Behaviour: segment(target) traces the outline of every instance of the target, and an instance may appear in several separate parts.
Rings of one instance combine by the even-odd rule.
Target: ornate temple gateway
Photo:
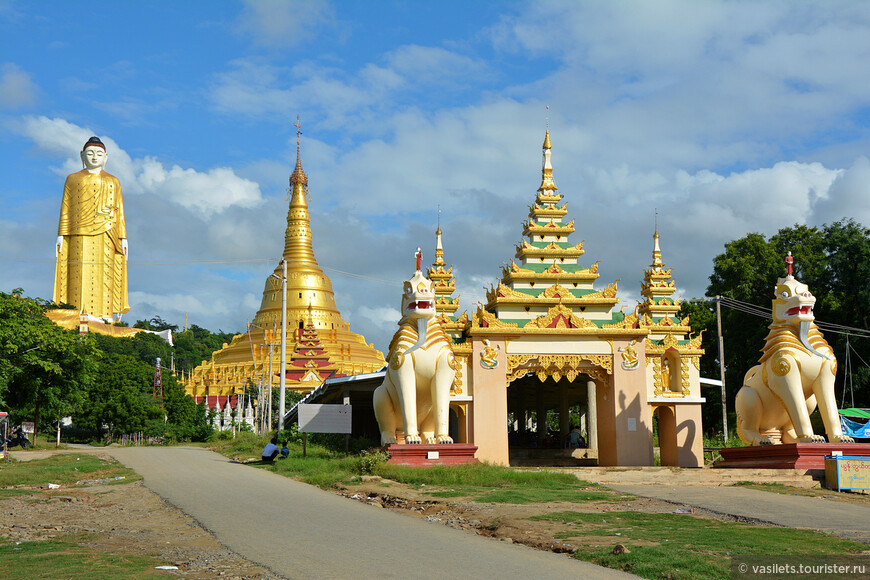
[[[382,353],[366,342],[362,336],[351,331],[337,308],[331,282],[318,265],[313,250],[307,199],[308,178],[303,169],[300,150],[297,145],[297,161],[290,178],[291,197],[287,219],[283,257],[287,264],[287,315],[286,378],[287,388],[306,393],[321,384],[326,378],[372,372],[381,369],[385,363]],[[204,399],[217,401],[218,397],[241,393],[246,385],[277,385],[280,368],[281,318],[283,269],[280,262],[273,274],[266,279],[261,305],[247,333],[236,335],[230,344],[213,353],[210,361],[203,361],[184,382],[187,392],[198,402]]]
[[[457,371],[451,396],[454,441],[478,445],[477,459],[505,464],[522,457],[554,458],[566,455],[596,460],[601,465],[654,465],[653,425],[656,417],[662,465],[699,466],[703,464],[699,372],[701,351],[700,337],[690,338],[689,320],[674,318],[681,305],[673,296],[675,283],[662,260],[658,231],[654,233],[653,262],[645,272],[641,290],[644,301],[629,315],[615,309],[619,302],[617,280],[598,290],[593,286],[599,277],[597,261],[585,267],[579,261],[585,253],[582,243],[571,242],[575,221],[563,222],[568,210],[553,180],[550,135],[545,132],[542,181],[523,228],[523,241],[516,246],[515,257],[503,268],[501,276],[488,292],[486,304],[477,308],[470,320],[465,312],[457,319],[458,300],[453,298],[452,270],[444,260],[440,226],[437,233],[436,260],[427,273],[434,284],[439,319],[452,338]],[[588,449],[563,450],[571,432],[570,415],[581,415],[581,429],[586,433]],[[547,416],[558,417],[556,425],[547,425]]]

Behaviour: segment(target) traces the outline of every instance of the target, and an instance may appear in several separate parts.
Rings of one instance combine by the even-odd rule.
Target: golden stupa
[[[308,179],[302,167],[300,147],[297,140],[297,161],[290,178],[291,197],[287,219],[283,257],[287,264],[287,362],[291,360],[297,341],[302,340],[306,325],[312,324],[326,349],[330,362],[343,376],[377,371],[385,365],[383,354],[361,336],[353,332],[338,310],[331,282],[317,263],[313,250],[307,197]],[[205,397],[238,394],[248,384],[276,385],[280,376],[280,346],[283,267],[280,263],[266,280],[261,305],[246,333],[235,336],[230,344],[213,353],[210,361],[203,361],[184,382],[188,393],[198,402]],[[312,384],[295,381],[289,374],[285,385],[288,389],[306,392],[312,389]]]

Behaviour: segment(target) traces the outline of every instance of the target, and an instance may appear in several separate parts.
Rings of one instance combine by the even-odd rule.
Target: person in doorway
[[[276,458],[280,451],[277,445],[277,438],[273,437],[269,443],[265,447],[262,453],[262,460],[265,462],[273,462],[275,458]]]

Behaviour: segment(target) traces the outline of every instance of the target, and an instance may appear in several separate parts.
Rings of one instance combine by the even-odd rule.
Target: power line
[[[727,297],[720,296],[721,304],[731,309],[746,313],[755,316],[768,319],[772,319],[770,309],[755,305],[750,303]],[[816,319],[815,323],[819,328],[832,333],[870,338],[870,330],[847,326],[823,321]],[[715,302],[717,298],[710,298],[707,300]]]

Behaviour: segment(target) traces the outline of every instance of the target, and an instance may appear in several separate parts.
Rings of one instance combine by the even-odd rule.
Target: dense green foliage
[[[756,305],[769,311],[776,279],[785,275],[784,258],[789,250],[794,255],[794,276],[807,285],[817,300],[814,310],[816,321],[870,330],[870,284],[870,230],[850,219],[819,227],[800,225],[782,229],[768,239],[760,234],[752,233],[726,244],[724,253],[715,257],[707,295],[713,297],[720,295]],[[733,400],[746,372],[756,363],[771,321],[723,305],[721,309],[724,342],[729,428],[734,428]],[[852,373],[846,374],[846,335],[827,330],[823,330],[838,359],[837,402],[840,403],[846,388],[846,406],[851,406],[852,396],[848,381],[854,386],[854,406],[870,407],[870,369],[861,361],[870,361],[870,340],[853,334],[849,338]],[[705,330],[702,347],[707,351],[702,359],[701,376],[719,378],[719,368],[715,303],[695,300],[684,301],[681,316],[691,313],[693,330]],[[704,425],[708,432],[722,430],[720,389],[705,389]]]
[[[189,330],[175,335],[180,344],[175,349],[157,335],[145,333],[123,338],[94,334],[81,335],[76,331],[66,331],[53,323],[43,314],[52,305],[42,300],[23,297],[18,289],[9,294],[0,292],[0,409],[10,411],[13,424],[28,420],[36,421],[38,431],[53,429],[59,417],[72,416],[77,432],[84,439],[134,432],[177,440],[204,440],[212,434],[204,409],[187,396],[169,367],[173,359],[187,361],[190,369],[232,336],[228,334],[214,334],[195,326]],[[154,397],[153,387],[156,360],[162,358],[163,398]],[[161,322],[158,316],[151,320]]]
[[[14,423],[30,418],[37,423],[37,430],[47,423],[77,411],[86,404],[85,393],[91,386],[97,371],[99,352],[92,338],[61,329],[43,315],[48,303],[40,300],[22,297],[20,288],[9,294],[0,292],[0,408],[9,410]]]

